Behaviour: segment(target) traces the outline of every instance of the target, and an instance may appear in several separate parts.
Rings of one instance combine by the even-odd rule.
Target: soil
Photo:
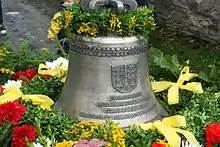
[[[55,44],[50,42],[47,38],[47,30],[50,24],[50,21],[54,13],[56,13],[58,7],[60,2],[57,0],[6,0],[2,0],[3,6],[3,12],[4,24],[8,31],[8,32],[6,36],[1,36],[0,39],[1,43],[2,43],[7,40],[11,41],[12,43],[15,47],[19,45],[22,40],[26,39],[30,41],[31,45],[35,48],[44,48],[53,49],[55,45]]]

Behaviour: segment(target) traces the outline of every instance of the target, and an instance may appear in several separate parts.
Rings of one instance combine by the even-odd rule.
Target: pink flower
[[[78,142],[77,143],[74,147],[99,147],[106,146],[107,147],[108,146],[108,142],[102,141],[97,139],[93,139],[89,141],[87,140],[81,140]]]

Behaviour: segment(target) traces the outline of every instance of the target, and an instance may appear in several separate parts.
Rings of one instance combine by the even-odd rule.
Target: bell
[[[116,36],[98,37],[94,38],[90,37],[75,36],[70,46],[70,60],[67,78],[64,88],[59,99],[55,104],[55,108],[66,114],[78,117],[80,121],[87,120],[102,122],[108,119],[114,120],[117,123],[122,127],[127,127],[136,123],[152,121],[156,119],[161,119],[164,114],[164,111],[155,98],[151,86],[149,79],[147,48],[147,44],[144,39],[135,37],[114,37]]]

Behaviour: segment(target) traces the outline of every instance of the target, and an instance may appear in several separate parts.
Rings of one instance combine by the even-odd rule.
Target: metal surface
[[[81,3],[81,8],[84,10],[97,10],[103,7],[104,6],[109,6],[111,7],[113,11],[120,12],[122,12],[125,8],[131,11],[135,11],[137,9],[138,5],[136,1],[137,0],[81,0],[80,5]]]
[[[99,9],[104,6],[108,4],[108,0],[90,0],[92,1],[88,2],[89,9],[96,10],[94,9]]]
[[[135,37],[122,38],[114,37],[83,38],[75,36],[71,45],[69,70],[67,80],[59,100],[56,102],[55,107],[64,113],[79,117],[80,120],[86,120],[103,121],[109,118],[119,123],[123,128],[138,122],[148,122],[160,117],[163,113],[153,94],[148,76],[147,46],[143,40]]]

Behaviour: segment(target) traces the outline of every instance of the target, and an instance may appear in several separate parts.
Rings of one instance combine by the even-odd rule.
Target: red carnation
[[[15,128],[12,134],[12,143],[11,147],[27,147],[26,142],[27,140],[30,143],[35,141],[35,140],[37,136],[35,127],[30,125],[22,125],[24,126],[16,127]]]
[[[3,89],[2,85],[0,85],[0,94],[3,93],[4,87]]]
[[[16,101],[10,102],[3,104],[0,105],[0,125],[2,125],[4,119],[11,123],[15,124],[14,125],[18,124],[18,123],[20,120],[22,116],[23,115],[24,115],[26,111],[26,107],[22,104],[19,103],[17,99]]]
[[[30,68],[26,70],[26,77],[30,80],[32,80],[35,75],[36,75],[36,71],[34,69]]]
[[[34,69],[30,68],[25,71],[19,71],[15,73],[15,80],[23,80],[21,81],[26,82],[24,78],[26,78],[31,81],[36,74],[36,71]]]
[[[162,143],[156,143],[154,142],[151,147],[166,147],[166,144]]]
[[[52,75],[47,74],[43,74],[42,76],[48,79],[52,78]]]
[[[205,134],[206,139],[207,143],[207,147],[212,147],[213,144],[220,143],[220,124],[212,123],[210,124],[206,127]]]
[[[25,71],[19,71],[15,73],[15,80],[20,80],[22,76],[25,77],[26,73]]]

